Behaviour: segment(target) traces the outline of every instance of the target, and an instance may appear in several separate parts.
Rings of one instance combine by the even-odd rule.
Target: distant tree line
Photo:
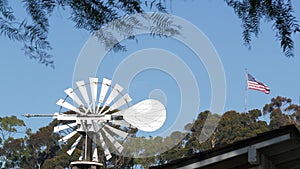
[[[144,168],[154,165],[164,164],[176,159],[189,156],[193,154],[230,144],[237,141],[256,136],[257,134],[278,128],[285,125],[294,124],[300,129],[300,105],[294,104],[290,98],[279,96],[271,99],[270,103],[266,104],[262,110],[258,109],[254,109],[247,112],[240,113],[234,110],[225,112],[221,117],[208,111],[201,112],[193,122],[185,125],[185,132],[175,131],[169,136],[163,138],[159,136],[146,138],[142,137],[134,144],[140,148],[135,152],[142,156],[160,151],[161,146],[168,145],[175,145],[169,150],[147,158],[137,158],[121,157],[113,154],[113,158],[109,161],[102,161],[107,168],[133,168],[142,166]],[[54,120],[48,125],[39,129],[33,134],[30,129],[26,128],[24,121],[19,119],[15,116],[0,117],[0,159],[2,167],[11,169],[15,168],[32,169],[62,169],[68,167],[71,161],[77,161],[81,153],[81,145],[77,148],[72,156],[68,156],[66,152],[74,140],[69,141],[66,145],[58,145],[59,134],[53,133],[53,127],[57,125],[58,121]],[[221,118],[215,132],[203,143],[199,144],[199,137],[202,130],[208,114],[212,114],[216,119]],[[26,133],[22,138],[15,138],[13,135],[25,129]],[[263,119],[268,119],[268,123]],[[132,145],[132,149],[137,148]],[[184,138],[179,141],[178,138]],[[262,118],[265,114],[266,118]]]

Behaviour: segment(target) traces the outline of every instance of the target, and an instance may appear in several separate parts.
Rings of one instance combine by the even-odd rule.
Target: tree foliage
[[[25,125],[24,121],[19,119],[15,116],[9,116],[11,117],[6,116],[4,117],[0,117],[0,136],[1,134],[0,141],[0,145],[3,145],[5,141],[12,137],[13,135],[17,133],[19,128],[22,127],[26,126]]]
[[[19,138],[15,139],[11,137],[7,140],[5,142],[3,146],[0,150],[0,155],[5,158],[2,158],[2,163],[4,163],[5,168],[19,168],[21,165],[24,155],[23,153],[25,149],[25,143],[23,138]]]
[[[286,97],[279,96],[270,100],[262,109],[255,109],[240,113],[234,110],[225,112],[222,116],[206,111],[200,112],[194,121],[185,125],[185,132],[175,131],[168,136],[164,137],[157,136],[153,137],[134,139],[134,141],[124,142],[124,151],[134,152],[136,159],[129,156],[124,157],[117,154],[113,154],[111,161],[106,161],[104,155],[100,153],[99,155],[105,165],[106,168],[131,168],[138,167],[147,168],[153,165],[165,164],[175,159],[191,156],[193,154],[198,153],[227,145],[237,141],[252,137],[269,130],[275,129],[288,124],[294,124],[300,129],[299,121],[300,117],[300,105],[293,103],[291,99]],[[71,161],[77,161],[82,152],[82,143],[79,144],[72,156],[67,155],[67,152],[77,137],[71,139],[65,144],[58,146],[59,135],[53,133],[53,127],[59,123],[55,120],[48,125],[39,129],[35,134],[28,130],[26,136],[23,138],[6,137],[0,149],[0,155],[5,163],[5,168],[22,168],[26,169],[39,168],[45,169],[60,168],[67,168]],[[0,126],[1,131],[7,130],[11,132],[10,136],[19,131],[18,126],[24,126],[24,122],[12,116],[13,117],[3,117]],[[199,136],[205,131],[204,125],[209,114],[214,119],[218,120],[220,118],[219,124],[213,134],[206,141],[200,140]],[[264,121],[262,116],[269,116],[269,122]],[[137,131],[128,131],[134,134]],[[101,148],[99,145],[98,149],[101,153]],[[167,149],[169,151],[161,151]],[[207,127],[211,126],[205,125]]]
[[[0,34],[7,37],[12,40],[22,42],[25,55],[36,60],[40,63],[53,67],[54,63],[50,52],[52,48],[48,38],[49,31],[51,26],[49,20],[53,13],[57,10],[67,10],[70,14],[68,18],[74,22],[75,28],[85,30],[93,34],[98,33],[104,43],[109,44],[108,42],[113,42],[114,50],[124,50],[124,46],[120,45],[119,43],[115,43],[114,38],[107,32],[101,33],[102,28],[108,23],[119,18],[131,14],[142,13],[150,9],[156,11],[167,13],[166,1],[158,0],[105,0],[23,0],[17,4],[24,6],[24,10],[27,15],[23,18],[17,18],[14,10],[10,4],[13,2],[6,0],[0,0]],[[300,31],[297,19],[294,15],[291,0],[224,0],[228,6],[233,8],[238,17],[242,20],[243,36],[245,44],[250,47],[250,43],[253,35],[258,36],[260,29],[260,25],[262,21],[272,22],[275,33],[275,37],[279,40],[283,51],[288,58],[293,56],[294,43],[292,35]],[[137,21],[130,17],[126,18],[121,22],[122,29],[115,28],[124,34],[130,39],[134,38],[133,33],[133,27],[139,25]],[[156,19],[154,29],[152,29],[152,35],[159,36],[164,35],[161,29],[156,29],[169,23],[159,15],[151,19]],[[123,22],[128,20],[128,23]],[[165,31],[169,29],[163,29]]]
[[[3,117],[0,117],[0,135],[1,133],[0,142],[0,161],[3,167],[4,164],[6,168],[7,167],[12,168],[20,166],[21,161],[22,157],[21,155],[23,151],[25,146],[23,138],[14,139],[13,136],[20,131],[22,127],[25,127],[25,124],[23,120],[19,119],[15,116],[7,116]]]
[[[228,6],[232,7],[239,18],[242,20],[243,34],[245,45],[250,46],[251,39],[253,35],[258,36],[260,31],[260,27],[262,20],[266,20],[268,22],[272,22],[273,26],[272,27],[275,32],[275,36],[280,42],[283,51],[287,57],[293,57],[294,42],[292,36],[292,35],[300,31],[300,27],[296,18],[294,12],[291,0],[225,0]]]
[[[299,112],[300,108],[299,105],[295,104],[293,104],[291,99],[289,98],[278,96],[276,98],[272,98],[271,101],[271,103],[267,104],[263,107],[263,110],[264,114],[268,114],[270,117],[270,128],[273,129],[279,128],[279,127],[284,125],[295,124],[299,129],[299,120],[300,116]]]
[[[41,128],[35,133],[30,133],[27,140],[26,141],[27,146],[26,147],[26,151],[30,154],[29,159],[25,160],[24,162],[28,163],[23,165],[25,166],[31,166],[35,168],[40,168],[40,166],[43,166],[44,162],[48,159],[52,158],[56,156],[58,151],[60,148],[57,141],[59,138],[58,134],[53,133],[53,129],[57,122],[55,119],[54,121],[47,126]]]
[[[55,66],[49,51],[52,50],[48,37],[50,26],[49,19],[55,10],[60,9],[68,9],[70,12],[70,19],[75,23],[75,27],[79,29],[83,29],[89,32],[93,33],[101,29],[106,24],[127,14],[139,13],[143,12],[141,5],[141,1],[137,0],[116,0],[110,0],[106,1],[100,0],[23,0],[20,5],[24,6],[27,17],[19,19],[15,17],[15,13],[8,0],[0,0],[0,34],[5,36],[12,40],[19,41],[23,44],[23,48],[26,55],[33,59],[37,60],[47,66]],[[161,5],[156,5],[158,10],[162,10]],[[160,2],[155,3],[160,4]]]

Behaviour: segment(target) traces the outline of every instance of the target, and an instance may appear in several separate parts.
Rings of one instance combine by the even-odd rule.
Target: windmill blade
[[[91,94],[92,98],[93,110],[94,111],[95,111],[95,105],[97,97],[97,93],[98,91],[97,92],[98,87],[97,89],[98,85],[97,86],[98,82],[98,78],[89,78],[90,84]],[[94,113],[96,112],[94,112],[92,112]]]
[[[132,100],[130,96],[127,94],[126,94],[123,96],[111,106],[110,107],[109,109],[102,113],[100,114],[104,114],[103,115],[112,110],[118,109],[120,107],[126,104]]]
[[[83,106],[84,105],[77,95],[72,88],[69,88],[64,91],[78,106]]]
[[[161,103],[157,100],[152,99],[148,99],[140,102],[136,104],[125,110],[115,113],[117,115],[123,115],[123,119],[129,123],[130,124],[143,131],[150,132],[154,131],[158,129],[162,126],[166,119],[166,110],[163,104]]]
[[[106,158],[106,160],[108,160],[112,157],[110,152],[107,146],[101,133],[99,131],[99,136],[102,148],[104,149],[104,153]]]
[[[108,125],[105,125],[105,127],[109,129],[111,131],[119,136],[123,139],[125,139],[128,135],[129,134],[123,131],[112,127]]]
[[[75,127],[77,124],[78,123],[72,123],[63,125],[55,126],[54,129],[54,133],[56,133],[63,130]]]
[[[82,137],[82,135],[79,136],[81,137],[78,137],[74,143],[73,143],[71,147],[67,152],[67,153],[70,157],[73,153],[75,149],[79,143]]]
[[[103,128],[101,130],[103,131],[105,135],[117,150],[120,154],[121,153],[123,149],[123,146],[112,136]]]
[[[62,99],[59,100],[59,102],[58,100],[56,104],[65,108],[69,110],[71,110],[80,114],[82,114],[79,109],[75,107],[69,103]]]
[[[75,130],[74,131],[65,136],[61,139],[60,138],[59,142],[66,142],[78,132]]]
[[[101,104],[102,104],[104,100],[110,85],[111,85],[111,80],[105,78],[104,77],[102,82],[100,94],[97,107],[97,111],[95,112],[98,112]]]
[[[101,113],[105,107],[106,106],[108,106],[119,94],[123,89],[119,84],[116,84],[113,88],[105,103],[104,104],[105,106],[104,105],[100,111],[100,115],[101,114],[103,113]]]
[[[84,81],[79,81],[77,82],[76,83],[76,84],[82,96],[86,103],[86,105],[89,105],[90,103],[89,97],[87,91]]]
[[[122,93],[123,88],[124,87],[122,87],[118,84],[116,84],[113,88],[105,103],[105,105],[109,105],[119,94],[121,91]]]

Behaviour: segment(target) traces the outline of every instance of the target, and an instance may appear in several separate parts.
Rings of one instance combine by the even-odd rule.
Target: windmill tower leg
[[[83,160],[79,161],[77,161],[71,162],[70,167],[68,168],[73,169],[103,169],[103,164],[98,162],[92,161],[93,159],[93,140],[86,134],[83,136],[85,137],[83,147]]]
[[[85,137],[84,150],[83,148],[84,154],[84,158],[82,158],[86,161],[92,161],[92,153],[93,155],[92,148],[92,144],[93,142],[91,138],[86,134]]]

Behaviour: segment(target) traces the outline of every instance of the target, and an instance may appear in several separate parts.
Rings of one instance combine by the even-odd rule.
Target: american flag
[[[270,91],[269,87],[264,84],[263,83],[256,80],[253,76],[248,73],[248,80],[247,78],[248,89],[256,90],[266,93],[264,94],[269,94],[270,92]]]

